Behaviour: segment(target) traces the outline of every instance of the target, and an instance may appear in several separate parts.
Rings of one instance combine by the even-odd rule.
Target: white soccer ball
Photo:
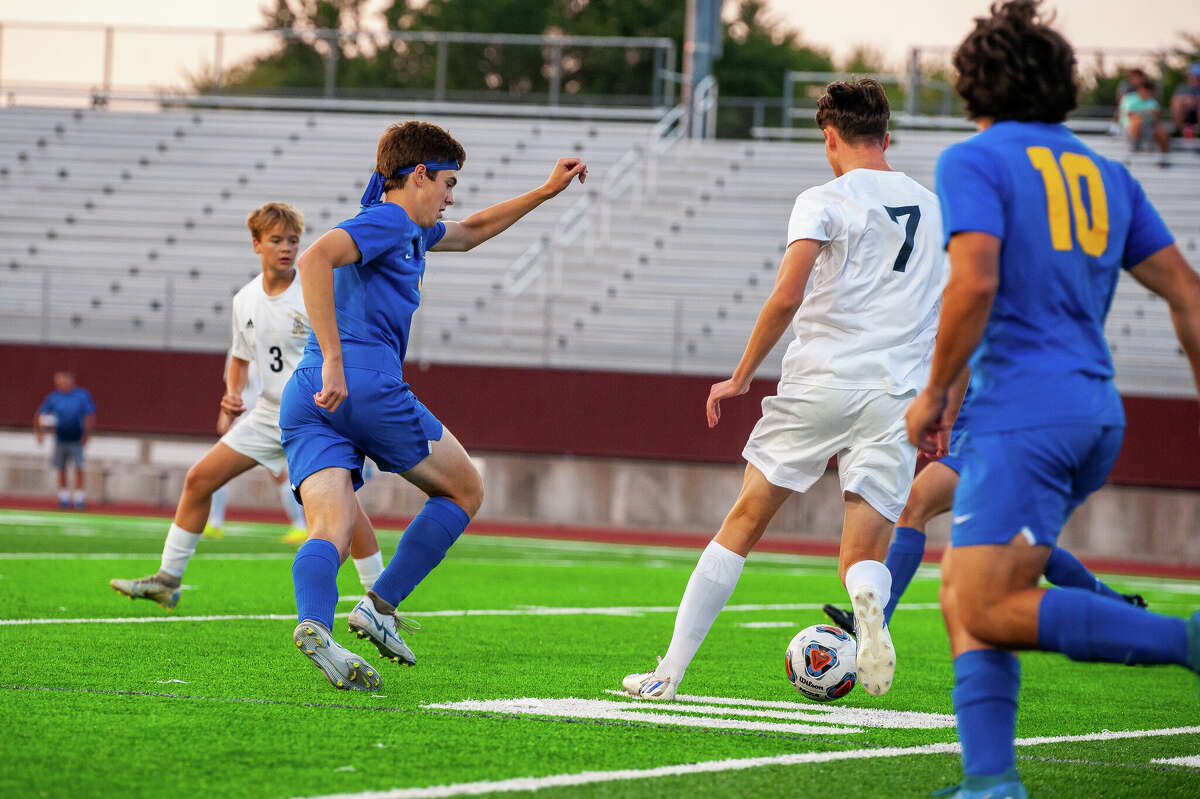
[[[856,662],[857,648],[855,639],[840,628],[825,624],[818,624],[806,628],[798,633],[788,645],[785,657],[787,678],[801,694],[814,701],[827,702],[842,698],[852,690],[857,681]]]

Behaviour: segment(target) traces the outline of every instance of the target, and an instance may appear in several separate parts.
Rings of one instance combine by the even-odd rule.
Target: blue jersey
[[[357,262],[334,269],[334,300],[344,366],[369,369],[402,379],[402,366],[409,338],[412,316],[419,305],[427,250],[445,236],[445,225],[441,221],[429,229],[416,225],[399,205],[386,202],[362,208],[356,216],[339,224],[354,240],[361,257]],[[322,365],[323,358],[315,333],[310,336],[298,369]]]
[[[1113,380],[1113,364],[1102,330],[1121,268],[1130,268],[1174,240],[1126,167],[1099,156],[1060,124],[1004,121],[944,151],[938,162],[936,179],[946,241],[959,232],[984,232],[1002,239],[998,289],[984,335],[970,361],[972,393],[969,426],[970,431],[997,431],[1067,423],[1124,425],[1123,408]]]
[[[87,416],[95,413],[95,407],[89,392],[85,389],[77,387],[68,392],[54,391],[45,398],[39,409],[38,414],[50,414],[56,417],[55,435],[59,442],[69,443],[81,441],[84,433],[84,423]]]

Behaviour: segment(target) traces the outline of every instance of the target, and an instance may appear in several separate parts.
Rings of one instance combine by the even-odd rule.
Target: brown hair
[[[278,202],[269,202],[251,212],[247,217],[246,222],[254,240],[260,241],[267,232],[280,224],[286,229],[293,230],[298,234],[302,234],[305,229],[302,213],[286,203]]]
[[[990,17],[976,17],[974,30],[964,39],[954,53],[953,64],[957,72],[954,89],[963,97],[969,118],[990,117],[997,120],[1060,122],[1077,106],[1078,85],[1074,52],[1063,36],[1049,26],[1054,18],[1040,16],[1040,0],[1009,0],[990,6]]]
[[[377,151],[376,170],[386,177],[384,192],[403,187],[407,175],[391,177],[396,170],[433,160],[456,162],[460,169],[465,161],[466,155],[463,146],[441,127],[427,122],[412,120],[394,124],[387,128],[379,139]],[[431,177],[436,179],[437,171],[429,170]]]
[[[861,140],[868,139],[882,143],[887,132],[890,110],[886,94],[878,81],[872,78],[860,78],[853,81],[836,81],[828,84],[817,103],[816,123],[820,128],[833,127],[848,143],[856,143]]]

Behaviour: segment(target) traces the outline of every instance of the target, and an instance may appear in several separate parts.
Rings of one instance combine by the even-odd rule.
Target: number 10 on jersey
[[[1042,146],[1027,147],[1027,154],[1033,166],[1042,174],[1047,198],[1047,214],[1052,245],[1055,250],[1070,252],[1074,247],[1071,230],[1072,213],[1074,218],[1075,236],[1081,248],[1088,256],[1099,257],[1107,247],[1109,220],[1105,188],[1098,168],[1090,158],[1079,153],[1063,152],[1057,160],[1049,148]],[[1083,204],[1082,183],[1087,185],[1090,210]],[[1068,206],[1068,192],[1071,200]]]

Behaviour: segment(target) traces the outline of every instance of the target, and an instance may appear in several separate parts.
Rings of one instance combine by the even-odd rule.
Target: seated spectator
[[[1189,67],[1186,76],[1186,82],[1177,88],[1171,100],[1171,112],[1175,128],[1182,137],[1189,139],[1194,138],[1200,125],[1200,62],[1194,62]]]
[[[1158,145],[1160,152],[1164,155],[1159,165],[1166,166],[1167,162],[1165,158],[1169,146],[1167,129],[1160,121],[1160,106],[1154,95],[1155,83],[1146,76],[1136,83],[1135,91],[1128,93],[1121,98],[1119,108],[1120,124],[1127,135],[1133,150],[1137,151],[1141,149],[1143,141],[1152,137]]]

